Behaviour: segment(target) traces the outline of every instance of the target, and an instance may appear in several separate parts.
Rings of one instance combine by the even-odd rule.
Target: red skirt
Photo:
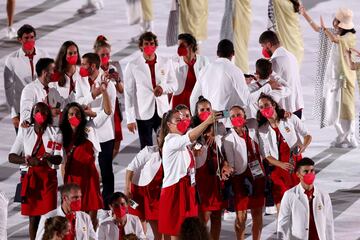
[[[28,216],[40,216],[45,214],[57,207],[57,186],[58,188],[57,175],[56,170],[51,168],[47,165],[41,166],[29,167],[28,171],[21,181],[22,183],[21,196],[23,197],[23,201],[21,205],[21,214]]]
[[[180,229],[183,222],[185,218],[198,216],[198,208],[196,200],[196,191],[195,186],[191,186],[189,176],[184,176],[179,182],[171,186],[164,188],[162,188],[160,198],[159,220],[158,224],[159,228],[159,232],[165,234],[175,236],[179,235]]]
[[[163,174],[163,170],[162,165],[156,174],[154,178],[148,185],[144,186],[138,186],[131,183],[132,199],[140,205],[135,209],[128,207],[129,213],[138,216],[142,220],[158,220],[159,216],[159,203],[160,199],[161,189]]]
[[[207,164],[208,160],[204,165],[196,170],[196,181],[197,187],[200,197],[200,203],[199,207],[201,211],[218,211],[224,209],[225,203],[221,194],[220,190],[223,186],[222,185],[223,183],[215,173],[215,175],[211,175],[208,168]]]
[[[248,172],[245,172],[245,173],[232,177],[232,185],[235,196],[235,210],[238,211],[244,211],[248,209],[252,209],[261,208],[265,205],[265,177],[258,178],[254,180],[253,181],[253,195],[251,196],[247,196],[243,186],[243,181],[244,183],[245,177],[249,174],[245,174]]]
[[[93,145],[88,139],[84,143],[79,146],[74,150],[72,159],[66,162],[65,170],[65,174],[64,183],[75,183],[79,185],[82,193],[81,206],[81,211],[92,211],[97,210],[103,208],[103,203],[102,198],[100,192],[100,184],[99,175],[95,165],[95,161],[93,149]]]

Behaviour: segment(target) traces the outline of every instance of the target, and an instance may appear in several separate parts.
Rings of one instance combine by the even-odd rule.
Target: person
[[[7,230],[8,212],[8,206],[9,200],[6,196],[4,192],[0,190],[0,240],[6,240],[7,238]]]
[[[104,1],[102,0],[86,0],[86,3],[80,8],[77,11],[78,14],[83,14],[94,13],[104,8]]]
[[[117,93],[116,101],[115,105],[114,120],[115,138],[114,145],[113,158],[115,158],[119,151],[121,142],[123,138],[122,133],[121,123],[122,119],[122,115],[120,105],[119,95],[117,94],[122,94],[124,90],[124,86],[122,81],[123,75],[120,63],[117,61],[111,61],[110,56],[111,50],[111,46],[108,42],[107,38],[103,35],[99,35],[96,40],[93,47],[96,54],[98,54],[101,60],[101,70],[108,74],[110,79],[112,80],[115,86]]]
[[[159,221],[159,232],[165,235],[163,239],[176,239],[180,232],[180,228],[183,221],[186,217],[193,217],[198,215],[198,204],[196,200],[195,175],[195,160],[188,146],[201,136],[207,127],[214,123],[221,115],[213,113],[203,122],[198,126],[187,132],[187,129],[183,127],[183,121],[180,114],[177,110],[169,110],[164,116],[162,120],[159,147],[162,148],[162,159],[164,174],[160,198]]]
[[[115,109],[116,90],[114,84],[106,84],[109,80],[107,74],[103,74],[99,71],[101,62],[100,61],[100,57],[94,53],[87,53],[82,56],[82,61],[80,70],[80,74],[82,77],[81,81],[76,84],[76,93],[75,97],[77,102],[81,105],[87,106],[85,111],[89,110],[92,115],[92,119],[97,136],[100,143],[101,151],[98,156],[102,182],[103,183],[102,196],[104,204],[104,208],[108,210],[107,197],[114,192],[114,176],[112,162],[113,164],[114,134],[114,126],[113,117]],[[104,105],[105,102],[102,87],[104,82],[106,87],[106,92],[109,98],[110,107],[110,111],[105,110]]]
[[[142,55],[131,61],[127,65],[125,71],[124,85],[125,105],[125,110],[128,130],[133,133],[138,129],[141,148],[153,145],[152,136],[153,131],[156,132],[161,122],[161,117],[170,107],[167,94],[174,92],[176,87],[176,83],[171,64],[171,60],[158,55],[155,52],[158,45],[157,36],[151,32],[146,32],[140,36],[138,45]]]
[[[269,0],[268,13],[269,20],[270,24],[269,30],[275,31],[278,37],[286,50],[292,53],[296,57],[297,63],[300,67],[303,57],[304,53],[304,47],[301,29],[300,28],[299,14],[301,5],[299,0]]]
[[[100,181],[98,172],[95,163],[99,153],[101,150],[99,142],[91,121],[87,122],[85,113],[82,107],[78,103],[74,102],[69,104],[64,108],[62,120],[60,127],[63,137],[63,145],[66,155],[65,166],[64,183],[75,183],[80,186],[82,194],[81,203],[82,201],[81,211],[88,212],[91,218],[93,225],[96,231],[98,225],[97,216],[97,210],[103,208],[103,203],[100,191]],[[105,87],[102,94],[105,100],[109,101]],[[111,112],[109,102],[106,107],[105,103],[104,109]]]
[[[69,232],[70,228],[70,224],[66,217],[60,216],[54,216],[56,217],[51,217],[46,220],[45,223],[45,227],[44,234],[42,240],[62,240]]]
[[[7,0],[6,5],[7,16],[8,24],[6,36],[8,39],[12,39],[16,37],[16,32],[14,28],[13,27],[14,14],[15,10],[15,5],[16,1],[14,0]]]
[[[273,165],[273,170],[270,175],[272,183],[272,193],[278,212],[279,212],[280,203],[285,191],[291,188],[299,183],[299,180],[294,171],[296,167],[297,162],[301,159],[301,155],[311,142],[312,137],[309,132],[299,118],[294,114],[287,118],[285,118],[285,111],[269,96],[263,93],[258,100],[259,110],[257,116],[259,127],[258,129],[259,135],[261,154],[265,157],[269,164]]]
[[[302,158],[297,164],[295,171],[300,180],[300,183],[292,188],[286,191],[281,202],[280,210],[277,225],[278,239],[296,239],[313,240],[322,239],[331,240],[335,239],[333,213],[331,200],[329,195],[314,184],[315,176],[314,160],[308,158]]]
[[[197,190],[199,195],[199,216],[205,225],[210,221],[211,225],[210,230],[210,234],[213,240],[219,239],[221,230],[221,218],[222,210],[225,206],[225,203],[223,193],[222,195],[224,183],[220,178],[220,170],[224,162],[224,158],[221,153],[221,139],[226,133],[225,125],[219,122],[213,126],[209,126],[197,140],[195,145],[192,149],[195,157],[196,173],[195,177]],[[193,118],[193,127],[194,127],[205,121],[212,111],[211,103],[207,99],[200,97],[196,105],[196,113]]]
[[[206,228],[206,227],[202,221],[197,217],[187,217],[183,222],[181,226],[180,234],[179,235],[179,240],[210,240],[210,237]]]
[[[29,83],[36,79],[35,63],[41,58],[48,57],[48,54],[43,50],[41,48],[35,47],[36,31],[31,25],[25,24],[17,30],[17,39],[21,44],[21,48],[18,50],[8,55],[5,61],[4,74],[4,84],[6,99],[9,106],[11,115],[10,115],[14,127],[17,133],[19,127],[20,121],[20,99],[23,88]]]
[[[125,193],[128,198],[135,202],[137,206],[130,206],[128,209],[130,213],[139,217],[146,235],[147,229],[147,221],[150,224],[155,240],[162,240],[162,235],[158,233],[158,221],[159,203],[163,174],[161,151],[157,144],[154,146],[147,146],[140,151],[129,164],[126,169],[125,184],[126,188]],[[159,135],[160,131],[158,129],[157,135],[157,139],[159,143]]]
[[[235,208],[236,212],[235,229],[237,239],[245,239],[245,234],[247,214],[247,210],[250,209],[252,218],[252,239],[260,240],[261,238],[262,225],[263,221],[262,216],[262,211],[265,204],[265,175],[259,148],[259,141],[257,137],[257,126],[248,123],[244,108],[235,105],[230,108],[230,119],[233,127],[223,140],[223,147],[226,157],[228,165],[234,170],[233,174],[231,178],[232,186],[235,196]]]
[[[315,31],[320,33],[320,39],[324,40],[330,47],[320,46],[319,57],[319,63],[317,71],[317,76],[315,87],[315,95],[314,110],[315,116],[320,122],[320,128],[333,125],[337,132],[337,136],[331,145],[335,147],[350,148],[355,148],[359,146],[355,136],[355,86],[356,72],[349,67],[347,57],[349,48],[354,48],[356,44],[356,33],[352,19],[353,13],[350,9],[344,8],[337,9],[333,23],[334,30],[326,28],[322,18],[320,26],[313,22],[306,10],[302,7],[301,12],[310,25]]]
[[[230,40],[224,39],[219,42],[217,50],[218,59],[214,62],[208,65],[203,71],[200,78],[197,81],[192,92],[190,99],[190,107],[191,111],[195,111],[195,105],[200,95],[203,96],[210,101],[214,110],[220,111],[229,108],[234,105],[239,104],[242,106],[246,106],[250,103],[256,101],[260,94],[259,90],[251,94],[245,82],[245,79],[242,71],[231,62],[234,55],[234,48],[233,44]],[[269,81],[261,90],[261,92],[269,93],[271,89],[277,89],[280,85],[274,81]],[[215,88],[212,86],[218,86]]]
[[[31,110],[29,127],[25,128],[20,128],[17,136],[8,156],[9,162],[16,164],[26,165],[27,169],[27,173],[21,178],[21,196],[22,200],[21,207],[21,214],[25,216],[29,216],[29,239],[34,240],[39,223],[40,216],[56,208],[57,200],[57,180],[56,165],[60,164],[62,160],[61,142],[58,139],[58,131],[51,126],[52,122],[51,112],[48,106],[44,102],[39,102],[34,105]]]
[[[38,230],[36,234],[36,240],[40,240],[43,238],[45,230],[45,223],[47,219],[52,217],[59,216],[65,217],[69,222],[71,226],[69,231],[65,238],[66,239],[86,239],[93,240],[97,239],[90,217],[87,213],[81,211],[81,197],[82,195],[80,187],[74,183],[68,183],[60,187],[61,205],[52,211],[49,212],[42,216],[41,217]]]
[[[53,125],[58,126],[59,117],[60,112],[67,100],[62,97],[58,91],[54,88],[50,88],[49,84],[54,78],[54,71],[55,67],[54,60],[50,58],[41,58],[36,64],[36,71],[38,78],[34,81],[26,85],[23,90],[21,94],[20,105],[20,121],[22,125],[26,125],[29,123],[31,110],[34,104],[38,102],[43,102],[47,104],[51,109],[52,117],[54,118]]]
[[[274,72],[281,78],[285,80],[292,93],[287,97],[280,100],[279,105],[284,109],[295,114],[301,119],[302,117],[302,109],[304,108],[304,104],[299,70],[298,63],[294,55],[283,47],[281,45],[278,37],[275,32],[269,30],[262,33],[259,38],[259,42],[265,50],[271,57],[272,67]]]
[[[179,33],[188,33],[195,37],[197,40],[202,41],[207,39],[207,35],[208,11],[208,0],[200,0],[195,2],[190,0],[179,0]]]
[[[131,38],[131,42],[136,43],[138,43],[139,39],[139,37],[143,34],[147,32],[153,32],[154,30],[154,21],[153,4],[152,0],[140,0],[136,1],[128,0],[126,2],[126,11],[129,25],[139,24],[139,33],[135,36]]]
[[[179,57],[173,58],[173,62],[175,74],[177,82],[178,88],[172,97],[172,108],[175,108],[178,104],[183,104],[190,108],[190,99],[191,93],[196,82],[200,75],[200,72],[210,63],[207,57],[197,54],[198,50],[198,45],[196,39],[189,33],[178,34],[178,48],[177,52]]]
[[[105,219],[101,222],[99,227],[97,231],[97,238],[104,240],[122,239],[128,234],[135,234],[139,239],[143,240],[147,239],[142,228],[140,220],[137,216],[132,215],[128,213],[128,199],[125,194],[119,192],[115,192],[110,196],[108,201],[112,214],[113,215]]]

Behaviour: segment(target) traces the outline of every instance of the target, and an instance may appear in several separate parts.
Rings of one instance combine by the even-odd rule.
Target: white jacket
[[[188,65],[183,59],[183,57],[181,57],[177,56],[173,58],[173,64],[176,78],[178,87],[174,95],[179,95],[183,92],[185,85],[187,77],[188,71]],[[194,65],[194,70],[196,78],[197,79],[199,79],[200,73],[206,66],[210,63],[208,58],[204,56],[198,55],[196,55],[196,61]]]
[[[33,59],[34,71],[34,79],[32,79],[32,75],[30,63],[29,58],[25,54],[25,53],[21,47],[20,49],[8,55],[5,61],[4,76],[4,85],[7,102],[11,110],[11,118],[18,116],[20,112],[20,98],[23,88],[29,83],[33,81],[36,77],[36,72],[35,68],[37,61],[41,58],[48,57],[47,53],[41,49],[35,48],[36,54]]]
[[[167,94],[175,92],[177,88],[177,85],[173,71],[171,60],[157,55],[155,67],[155,72],[156,84],[161,86],[163,90],[163,96],[155,97],[152,84],[150,68],[143,56],[141,55],[128,63],[125,70],[124,85],[125,107],[125,112],[127,120],[127,123],[132,123],[136,122],[136,119],[141,120],[147,120],[153,117],[155,110],[155,104],[158,116],[162,118],[163,114],[169,110],[170,106]]]
[[[281,99],[279,103],[281,107],[290,112],[294,112],[304,107],[303,95],[299,70],[298,63],[295,56],[284,48],[280,47],[276,49],[271,58],[272,66],[274,72],[287,82],[288,87],[291,89],[291,95],[285,98]]]
[[[281,134],[287,143],[290,148],[291,148],[298,144],[303,143],[303,137],[310,134],[306,127],[303,123],[296,115],[292,114],[291,117],[284,120],[280,120],[279,126],[278,127]],[[271,156],[278,160],[279,158],[277,139],[275,131],[268,122],[259,128],[260,151],[263,157],[267,157]]]
[[[113,217],[108,217],[101,222],[97,231],[97,238],[100,240],[118,240],[119,238],[119,229],[115,222],[114,221]],[[136,216],[127,213],[126,218],[127,216],[127,221],[124,227],[125,235],[128,234],[135,234],[139,239],[143,240],[147,239],[142,227],[140,219]]]
[[[301,183],[296,186],[286,191],[282,199],[279,212],[277,228],[278,234],[278,239],[300,240],[312,240],[308,238],[309,223],[310,217],[309,200]],[[326,193],[314,186],[313,210],[312,209],[317,232],[320,240],[335,240],[334,231],[334,226],[332,206],[331,200],[328,193]]]
[[[107,88],[107,92],[109,96],[110,100],[111,108],[112,112],[109,116],[104,112],[103,105],[103,99],[102,94],[93,99],[88,80],[87,76],[76,83],[75,92],[76,90],[75,98],[78,103],[82,105],[87,105],[98,115],[92,119],[96,133],[99,139],[100,143],[108,141],[114,139],[114,118],[116,95],[116,90],[114,84],[108,84]],[[102,71],[99,71],[98,75],[94,82],[95,86],[99,87],[101,83],[101,79]]]
[[[190,108],[193,112],[195,109],[195,105],[201,95],[210,101],[212,105],[212,109],[220,111],[225,109],[229,109],[234,105],[238,105],[245,107],[253,102],[257,102],[261,92],[268,93],[271,89],[270,85],[266,84],[261,90],[251,93],[245,81],[245,78],[242,71],[228,59],[224,58],[218,58],[215,62],[208,64],[202,72],[200,77],[197,81],[192,92],[190,99]]]
[[[76,234],[76,240],[97,240],[97,237],[92,224],[90,216],[86,213],[81,211],[77,211],[76,214],[75,228]],[[42,216],[41,217],[36,235],[36,240],[41,240],[43,236],[45,229],[45,223],[46,219],[51,218],[49,217],[61,216],[65,217],[65,214],[62,209],[60,204],[60,206],[53,210]]]
[[[162,160],[160,155],[158,146],[147,146],[141,150],[127,166],[127,170],[134,172],[133,178],[132,179],[132,183],[138,186],[145,186],[149,184],[153,180],[157,173],[161,165]]]

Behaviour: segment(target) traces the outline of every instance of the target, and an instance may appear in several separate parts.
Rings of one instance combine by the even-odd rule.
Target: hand
[[[23,128],[27,128],[30,127],[30,123],[29,122],[25,120],[25,121],[22,122],[20,126]]]
[[[134,132],[138,129],[137,128],[135,121],[134,123],[131,123],[127,124],[127,127],[130,132],[134,134],[136,133]]]
[[[91,88],[91,91],[93,99],[94,99],[102,93],[101,91],[101,87],[96,87],[96,84],[94,83]]]
[[[57,117],[61,112],[60,108],[51,108],[52,117]]]
[[[209,116],[204,122],[205,123],[208,125],[210,125],[214,123],[218,120],[222,118],[222,114],[223,113],[219,112],[212,111],[212,112]]]
[[[298,155],[299,155],[303,153],[305,151],[306,147],[305,145],[301,144],[299,144],[298,147],[299,147],[298,152],[297,156]]]
[[[116,72],[114,72],[110,74],[109,75],[109,79],[114,79],[112,80],[119,81],[120,80],[120,76],[118,72],[114,71]]]
[[[89,117],[92,117],[93,118],[97,116],[98,115],[94,112],[92,110],[89,106],[85,106],[84,109],[85,114]]]
[[[302,4],[300,4],[299,9],[299,13],[304,16],[306,14],[306,10]]]
[[[215,141],[215,136],[211,135],[213,134],[211,133],[207,135],[206,145],[209,146],[211,146]]]
[[[155,96],[158,97],[162,95],[163,94],[163,90],[161,86],[157,85],[154,89],[153,91]]]
[[[326,29],[323,18],[324,17],[320,16],[320,25],[322,29],[323,27],[324,31]]]
[[[288,119],[289,118],[293,115],[291,114],[293,113],[285,111],[284,116],[284,118]]]
[[[14,127],[17,128],[19,128],[20,120],[19,116],[15,116],[17,117],[12,118],[12,122]]]
[[[278,162],[278,167],[282,168],[284,170],[289,171],[294,170],[294,166],[292,164],[279,161]]]
[[[40,164],[40,160],[38,158],[30,156],[25,156],[25,162],[26,162],[28,166],[38,166]]]
[[[228,180],[231,175],[233,174],[234,170],[233,168],[228,165],[224,165],[221,170],[221,176],[222,180]]]
[[[125,195],[129,198],[127,199],[132,199],[131,184],[132,183],[128,184],[128,185],[125,189]]]
[[[279,82],[273,79],[270,79],[268,82],[269,85],[271,86],[272,90],[281,90],[281,86],[282,86]]]
[[[359,51],[354,48],[349,48],[350,53],[353,52],[355,52],[356,53],[359,58],[360,56],[360,51]]]

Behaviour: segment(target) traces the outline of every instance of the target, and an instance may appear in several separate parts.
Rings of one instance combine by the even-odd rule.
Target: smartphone
[[[129,199],[129,204],[131,208],[135,209],[140,205],[134,201],[135,200]]]
[[[112,74],[116,71],[114,70],[116,69],[112,68],[110,69],[109,70],[109,74]]]
[[[222,113],[221,114],[221,118],[229,118],[230,115],[228,110],[223,110],[218,112]]]

